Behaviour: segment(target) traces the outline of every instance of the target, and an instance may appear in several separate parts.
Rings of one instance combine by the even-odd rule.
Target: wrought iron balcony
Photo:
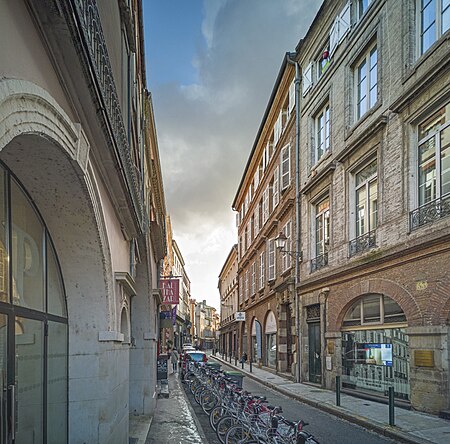
[[[328,265],[328,252],[326,252],[322,254],[311,260],[311,272],[317,271],[318,270]]]
[[[355,255],[364,251],[370,250],[372,248],[376,247],[376,229],[366,233],[354,239],[349,242],[349,256],[351,257]]]
[[[114,77],[102,28],[96,0],[72,0],[76,13],[76,18],[82,31],[81,36],[83,46],[87,49],[90,67],[94,75],[106,117],[108,129],[105,129],[111,139],[111,144],[117,151],[127,184],[130,190],[131,198],[139,221],[142,225],[143,209],[139,189],[139,178],[136,173],[126,132],[121,107],[116,89]]]
[[[446,217],[450,216],[450,193],[433,201],[421,206],[414,210],[410,212],[410,230],[412,231],[422,226],[440,219]]]

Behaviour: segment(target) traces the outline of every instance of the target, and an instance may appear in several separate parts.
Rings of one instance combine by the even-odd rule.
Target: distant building
[[[239,309],[238,298],[238,277],[237,272],[238,268],[237,253],[237,245],[234,245],[231,250],[225,262],[219,275],[218,287],[220,295],[220,327],[219,350],[222,354],[236,356],[238,356],[238,339],[239,335],[238,326],[240,325],[236,320],[236,313]]]

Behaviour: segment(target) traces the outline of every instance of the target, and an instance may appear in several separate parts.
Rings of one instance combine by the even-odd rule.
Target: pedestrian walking
[[[175,349],[173,349],[171,353],[171,363],[172,361],[173,371],[176,372],[177,370],[177,366],[179,358],[179,354],[177,350]]]

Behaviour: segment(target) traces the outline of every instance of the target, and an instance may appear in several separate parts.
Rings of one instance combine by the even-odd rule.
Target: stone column
[[[449,326],[416,326],[407,328],[407,333],[409,337],[410,371],[411,404],[415,409],[435,414],[437,414],[442,410],[448,409],[450,405],[449,388],[449,355],[448,351],[449,335]]]

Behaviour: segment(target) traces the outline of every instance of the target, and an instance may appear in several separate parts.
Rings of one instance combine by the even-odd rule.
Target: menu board
[[[166,355],[159,355],[157,361],[157,380],[161,380],[168,379],[168,356]]]

